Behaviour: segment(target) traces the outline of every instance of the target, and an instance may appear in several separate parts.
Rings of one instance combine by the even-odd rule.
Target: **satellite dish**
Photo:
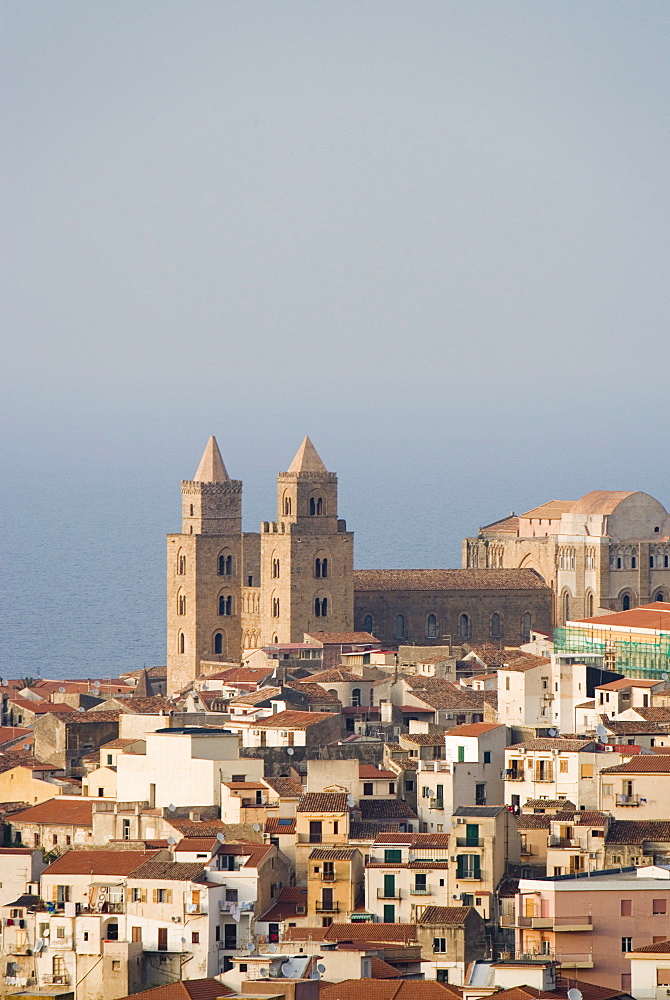
[[[661,675],[662,679],[666,681],[670,678],[670,676],[667,672],[663,672]]]
[[[225,838],[223,834],[219,831],[216,835],[216,838],[218,842],[223,844],[225,842]]]
[[[568,991],[567,997],[568,995],[568,1000],[583,1000],[583,995],[581,991],[577,988],[573,988]]]
[[[99,680],[95,680],[93,683],[93,686],[97,688],[98,688],[101,686],[101,682]]]
[[[289,756],[293,756],[295,752],[293,747],[288,747],[287,749],[287,753]]]
[[[598,736],[601,740],[605,740],[607,737],[607,730],[603,724],[598,724],[596,731]]]
[[[79,706],[77,709],[78,712],[81,713],[85,712],[85,708],[83,706]]]
[[[60,688],[59,686],[59,693],[65,693],[66,690],[65,687],[61,686]]]
[[[433,797],[435,795],[434,794],[433,790],[427,787],[426,786],[425,791],[427,796],[429,797]]]
[[[255,946],[253,942],[250,942],[247,947],[247,950],[249,954],[253,954],[255,950]]]
[[[23,745],[23,749],[27,751],[31,749],[31,745],[27,743]]]
[[[252,827],[252,828],[255,832],[259,832],[261,829],[261,828],[260,824],[256,823],[254,823]]]
[[[557,730],[554,728],[548,730],[548,735],[553,738],[557,737],[559,735]]]
[[[355,800],[354,796],[350,793],[347,797],[347,805],[350,809],[354,807],[355,805]]]
[[[270,944],[268,949],[270,953],[275,954],[278,950],[278,948],[276,944],[272,943],[273,944]]]
[[[174,803],[170,803],[169,805],[168,803],[167,809],[171,812],[175,811],[175,807]]]
[[[326,967],[324,964],[320,963],[317,966],[317,970],[322,974],[326,971]]]
[[[186,943],[186,939],[185,937],[181,937],[181,943],[184,944]]]
[[[296,970],[292,962],[288,961],[281,964],[281,971],[285,978],[292,978],[295,976]]]
[[[261,978],[267,978],[269,975],[269,969],[264,967],[263,967],[259,970]]]
[[[167,842],[169,845],[173,845],[176,843],[176,839],[173,837],[171,836],[167,838]]]

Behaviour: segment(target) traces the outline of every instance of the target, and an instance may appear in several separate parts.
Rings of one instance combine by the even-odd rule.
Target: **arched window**
[[[469,616],[464,613],[459,616],[459,638],[462,640],[468,640],[470,637],[470,623]]]
[[[656,596],[655,600],[659,602],[663,602],[665,601],[665,597],[663,591],[659,591]]]
[[[491,616],[490,625],[490,634],[491,638],[496,639],[502,638],[502,621],[499,613],[495,613]]]
[[[327,617],[328,613],[328,599],[316,597],[314,603],[314,612],[316,617]]]
[[[405,638],[405,620],[403,615],[397,615],[395,621],[395,625],[394,634],[395,638]]]
[[[358,688],[354,688],[352,691],[352,702],[351,700],[352,707],[359,707],[361,704],[361,690]]]
[[[278,597],[273,597],[272,602],[272,616],[276,618],[280,616],[280,605]]]
[[[321,564],[321,578],[328,578],[328,558],[323,558]]]
[[[371,615],[368,614],[364,616],[362,626],[363,631],[368,633],[372,633],[373,629],[373,620]]]
[[[273,558],[272,563],[272,578],[279,578],[280,574],[280,562],[278,558]]]
[[[667,554],[665,555],[664,556],[664,563],[663,561],[664,568],[668,568],[670,564],[670,558]]]
[[[292,506],[291,501],[291,497],[285,494],[283,501],[283,512],[284,516],[290,516],[291,514]]]
[[[636,569],[637,567],[637,559],[636,555],[632,555],[631,558],[631,569]]]
[[[178,652],[182,655],[185,651],[185,636],[183,632],[178,633]]]
[[[321,576],[321,560],[320,558],[316,558],[315,563],[315,577],[320,578]]]
[[[650,555],[649,558],[649,568],[654,568],[655,566],[655,559],[654,555]]]
[[[316,502],[315,498],[310,498],[310,516],[314,516],[316,513]]]
[[[594,595],[590,591],[587,595],[586,605],[586,609],[587,617],[592,617],[594,613]]]
[[[521,627],[523,641],[526,642],[530,641],[532,624],[532,618],[531,613],[527,612],[522,615],[522,629]]]
[[[616,560],[616,567],[617,569],[621,569],[623,564],[622,563],[622,558],[620,555]]]
[[[218,603],[218,614],[228,616],[232,615],[232,595],[220,595]]]
[[[273,638],[273,644],[278,644],[278,636],[275,634]]]
[[[317,515],[322,515],[323,513],[323,499],[320,497],[317,499],[316,510]]]
[[[437,618],[433,613],[427,616],[426,634],[428,638],[437,638]]]
[[[310,500],[310,516],[321,516],[324,512],[324,502],[322,497],[311,497]]]
[[[214,655],[222,655],[224,651],[224,636],[222,632],[216,632],[214,636]]]
[[[178,615],[182,616],[186,614],[186,596],[181,594],[178,595],[177,610]]]
[[[179,555],[178,560],[178,566],[177,571],[178,575],[185,575],[186,569],[186,557],[183,555]]]
[[[225,555],[219,555],[218,560],[218,575],[226,575],[226,559]]]
[[[563,616],[564,620],[568,620],[570,616],[570,596],[569,591],[566,590],[563,595]]]
[[[629,594],[624,594],[622,598],[622,610],[626,611],[631,609],[631,599]]]

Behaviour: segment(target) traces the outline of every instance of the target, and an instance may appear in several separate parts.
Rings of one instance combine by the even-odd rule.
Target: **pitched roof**
[[[395,967],[384,961],[374,956],[371,956],[371,971],[373,979],[397,979],[403,977],[403,973],[398,971]]]
[[[455,997],[460,997],[460,993],[446,985],[433,980],[408,980],[376,979],[358,979],[346,980],[336,984],[325,985],[321,988],[320,995],[321,1000],[451,1000]],[[374,927],[374,924],[364,923],[361,927]]]
[[[479,736],[496,729],[502,728],[502,724],[496,723],[491,723],[479,722],[481,723],[465,724],[454,727],[448,730],[445,735],[450,736]]]
[[[202,876],[204,868],[204,862],[171,862],[167,861],[159,862],[146,861],[135,868],[132,872],[132,879],[193,881]]]
[[[254,728],[271,729],[292,729],[303,730],[324,720],[333,718],[333,713],[309,712],[286,710],[266,718],[253,721]]]
[[[606,844],[637,845],[647,842],[658,843],[670,843],[670,821],[658,820],[616,820],[611,823],[606,836]]]
[[[294,779],[289,777],[268,777],[263,780],[281,797],[300,797],[303,792],[302,785]]]
[[[307,902],[307,889],[295,886],[289,886],[282,889],[278,898],[262,916],[258,918],[260,922],[281,922],[296,916],[298,905],[306,906]]]
[[[507,748],[509,750],[516,750],[520,749],[542,751],[549,751],[555,749],[564,752],[573,752],[582,750],[594,743],[593,739],[567,739],[566,738],[540,738],[528,740],[520,743],[515,744]]]
[[[281,695],[282,690],[281,687],[262,686],[254,692],[249,693],[236,696],[229,701],[230,706],[239,705],[237,704],[254,706],[260,704],[264,701],[276,698]]]
[[[462,925],[472,911],[472,906],[447,907],[441,906],[430,906],[425,909],[419,921],[422,924],[447,924]]]
[[[326,929],[325,939],[331,941],[341,941],[361,939],[367,941],[405,942],[416,941],[416,930],[415,925],[386,923],[334,923]]]
[[[666,940],[635,948],[633,952],[638,953],[665,954],[670,953],[670,940]]]
[[[309,473],[326,474],[328,471],[322,461],[309,437],[305,436],[300,446],[287,471],[294,474]]]
[[[469,806],[461,805],[456,808],[453,813],[454,816],[469,817],[475,817],[488,818],[497,816],[501,812],[506,811],[508,806],[502,805],[480,806]]]
[[[12,824],[21,823],[64,826],[70,825],[80,827],[92,827],[92,811],[93,801],[66,799],[58,795],[56,798],[40,803],[13,815]]]
[[[296,818],[270,817],[266,820],[265,829],[265,833],[271,835],[289,834],[294,835],[296,830]]]
[[[667,630],[670,623],[670,604],[655,601],[652,605],[643,605],[627,611],[613,612],[607,614],[576,620],[581,624],[591,624],[603,626],[614,626],[632,629]]]
[[[346,793],[322,793],[308,793],[303,796],[297,808],[297,812],[315,812],[324,813],[328,812],[337,813],[346,813],[348,809],[347,802],[348,797]]]
[[[184,838],[175,845],[173,851],[180,853],[203,853],[212,854],[218,846],[219,842],[216,837],[192,837],[188,838]]]
[[[215,436],[210,436],[206,446],[194,478],[193,482],[212,483],[229,481],[229,477],[221,456]]]
[[[438,734],[434,733],[411,733],[407,734],[402,734],[402,739],[406,742],[419,746],[436,746],[444,744],[445,733]]]
[[[376,780],[393,780],[397,779],[397,772],[380,769],[373,765],[359,763],[359,779]]]
[[[150,862],[152,858],[156,857],[157,851],[105,850],[86,851],[82,850],[68,850],[44,870],[43,876],[85,874],[107,876],[128,875],[145,862]]]
[[[366,821],[377,819],[400,819],[409,818],[416,819],[416,815],[406,801],[398,799],[361,799],[359,803],[361,814],[361,820]]]
[[[309,860],[352,860],[356,855],[360,855],[360,851],[356,848],[340,848],[336,849],[322,848],[316,848],[309,854]]]
[[[329,683],[341,683],[345,682],[362,684],[364,678],[345,669],[337,667],[318,672],[307,677],[301,680],[300,684],[311,683],[316,683],[320,684]]]
[[[528,518],[551,519],[560,519],[563,513],[569,513],[574,505],[574,501],[568,501],[552,500],[519,515],[519,517]]]
[[[218,1000],[218,998],[233,996],[234,992],[213,978],[204,978],[176,982],[137,993],[132,995],[132,1000]],[[122,1000],[130,1000],[129,996]]]
[[[601,774],[620,773],[670,773],[670,755],[664,755],[646,754],[633,757],[621,764],[606,768],[601,771]]]
[[[305,636],[316,640],[324,645],[371,645],[380,646],[379,640],[373,635],[367,632],[334,632],[317,631],[305,633]]]
[[[538,814],[528,814],[522,813],[517,818],[517,825],[519,830],[528,829],[544,829],[549,830],[553,815],[548,813]]]
[[[615,734],[628,735],[662,735],[670,732],[670,721],[664,723],[634,720],[621,720],[609,721],[603,723],[606,729]]]
[[[390,570],[354,570],[354,592],[392,591],[450,591],[483,590],[549,590],[548,586],[536,572],[526,569],[446,569]]]
[[[596,690],[610,691],[625,690],[632,687],[645,688],[650,688],[664,682],[659,680],[627,678],[625,677],[603,684],[596,685]]]
[[[509,658],[508,661],[501,665],[500,670],[506,671],[525,672],[543,666],[551,664],[550,658],[543,657],[525,653],[521,653]]]
[[[410,833],[388,832],[386,833],[379,833],[375,839],[375,845],[405,845],[417,848],[427,848],[434,847],[446,849],[449,844],[449,834],[441,833]]]

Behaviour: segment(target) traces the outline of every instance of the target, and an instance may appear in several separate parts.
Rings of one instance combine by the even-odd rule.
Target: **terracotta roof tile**
[[[264,779],[267,784],[282,798],[286,797],[291,798],[300,797],[303,793],[303,788],[301,784],[293,778],[285,777],[269,777]]]
[[[132,872],[132,879],[193,881],[202,876],[204,869],[204,862],[172,862],[166,861],[158,862],[146,861],[136,867]]]
[[[92,827],[92,801],[65,799],[60,796],[46,801],[14,814],[12,818],[12,824],[20,823],[85,827]]]
[[[259,919],[260,922],[280,922],[297,916],[297,906],[307,906],[307,889],[305,888],[292,886],[283,888],[278,898],[264,914]]]
[[[297,808],[297,812],[324,813],[345,813],[348,811],[347,800],[348,797],[346,793],[308,793],[303,796]]]
[[[398,778],[396,772],[377,768],[375,765],[361,764],[359,766],[359,778],[366,780],[394,780]]]
[[[549,590],[548,586],[536,572],[526,569],[498,569],[390,570],[354,570],[354,592],[393,591],[433,591],[446,590],[453,591],[476,590]]]
[[[670,954],[670,940],[666,940],[664,941],[658,942],[635,948],[633,953]]]
[[[594,739],[568,739],[558,738],[540,738],[528,740],[521,743],[515,744],[507,748],[509,750],[516,750],[520,749],[540,751],[549,751],[555,749],[564,752],[575,752],[593,747],[595,749]]]
[[[373,635],[367,632],[341,632],[337,633],[323,632],[304,633],[308,637],[326,645],[332,644],[335,645],[371,645],[380,646],[379,640]],[[356,571],[354,574],[356,578]]]
[[[309,860],[353,860],[358,854],[360,857],[360,851],[356,848],[341,848],[337,849],[321,848],[316,848],[309,854]]]
[[[433,906],[427,907],[419,921],[422,924],[447,924],[462,925],[465,921],[467,917],[472,911],[472,907],[468,906],[451,907]]]
[[[408,743],[418,746],[435,746],[444,745],[444,739],[445,733],[438,734],[434,733],[412,733],[401,735],[402,740]]]
[[[266,820],[265,829],[265,833],[269,835],[276,835],[287,834],[294,835],[296,830],[296,822],[295,818],[270,817]]]
[[[321,1000],[451,1000],[455,997],[460,997],[459,993],[446,985],[433,980],[404,980],[400,981],[388,979],[354,979],[322,987],[320,993]],[[360,926],[372,927],[376,925],[367,923]]]
[[[670,757],[666,755],[644,754],[646,755],[638,755],[623,763],[602,770],[600,774],[623,773],[670,773]]]
[[[271,716],[267,718],[254,721],[254,728],[263,729],[295,729],[302,730],[325,720],[333,718],[333,713],[307,712],[287,710]]]
[[[403,819],[407,818],[416,819],[416,815],[406,801],[398,799],[361,799],[359,803],[361,814],[361,820],[366,821],[377,819]]]
[[[355,674],[343,668],[331,668],[311,675],[300,682],[300,685],[307,683],[317,683],[321,685],[325,683],[362,683],[363,679],[361,675]]]
[[[615,820],[611,824],[606,836],[606,844],[633,845],[639,845],[645,842],[658,843],[670,843],[670,821],[656,820]]]
[[[493,730],[501,728],[503,724],[493,723],[487,723],[482,722],[470,724],[460,725],[452,728],[447,731],[446,735],[451,736],[480,736]]]
[[[217,1000],[222,997],[231,997],[234,992],[213,978],[203,978],[176,982],[133,994],[133,1000]]]
[[[82,850],[69,850],[44,870],[43,875],[64,875],[85,874],[105,876],[128,875],[144,863],[156,857],[157,851],[105,850],[86,851]]]

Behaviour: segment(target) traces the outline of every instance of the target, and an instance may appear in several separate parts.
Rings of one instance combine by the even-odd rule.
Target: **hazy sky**
[[[288,464],[305,432],[340,476],[350,518],[377,497],[381,513],[415,520],[446,524],[452,565],[457,539],[488,519],[556,496],[573,498],[592,488],[643,488],[668,503],[668,128],[670,4],[663,2],[500,2],[408,0],[184,0],[3,1],[1,17],[3,401],[8,528],[30,508],[32,490],[72,491],[73,507],[115,484],[124,505],[142,483],[160,508],[169,489],[174,518],[159,531],[175,529],[179,478],[192,476],[209,433],[216,433],[231,475],[246,479],[250,528],[272,513],[273,475]],[[474,498],[471,524],[452,513],[458,499]]]

